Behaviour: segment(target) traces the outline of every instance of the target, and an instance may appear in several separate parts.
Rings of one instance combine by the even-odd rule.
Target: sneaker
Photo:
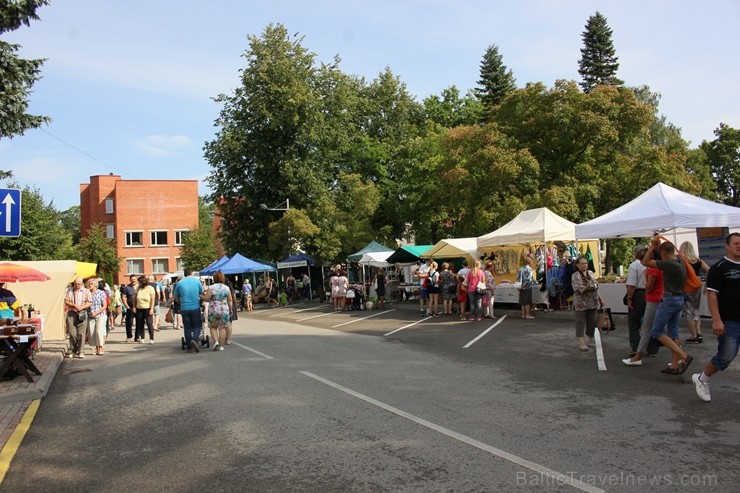
[[[195,340],[191,340],[190,343],[191,347],[195,353],[199,353],[200,351],[200,349],[197,342]]]
[[[692,374],[692,380],[695,384],[695,389],[698,396],[704,401],[708,402],[711,400],[710,391],[710,383],[706,383],[702,382],[699,378],[701,374]]]
[[[219,346],[219,350],[218,348],[219,351],[224,351],[224,347],[223,346]]]
[[[218,351],[220,346],[218,342],[216,342],[213,347],[213,351]]]
[[[150,345],[153,345],[154,344],[154,340],[152,339],[150,339],[149,342]]]
[[[126,341],[126,343],[131,343],[132,341],[132,339],[131,338],[127,338]]]
[[[702,334],[698,334],[696,338],[697,339],[697,343],[703,343],[703,338]]]
[[[633,361],[629,358],[622,360],[623,364],[624,364],[628,366],[642,366],[643,363],[642,360],[639,360]]]
[[[78,358],[83,359],[85,358],[84,352],[80,352],[78,356]]]
[[[477,321],[481,321],[481,317],[476,317],[475,320]]]
[[[232,343],[233,342],[229,339],[230,340],[226,340],[225,344],[227,345],[231,345]]]
[[[694,344],[698,344],[698,337],[693,337],[685,340],[686,343]]]
[[[74,355],[70,352],[69,352],[64,356],[68,359],[71,359],[73,356]]]

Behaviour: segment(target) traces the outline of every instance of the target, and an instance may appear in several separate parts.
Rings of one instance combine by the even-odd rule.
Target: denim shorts
[[[740,343],[740,322],[724,321],[725,333],[718,337],[718,349],[716,355],[711,359],[711,363],[719,370],[725,370],[736,357]]]
[[[420,299],[424,300],[429,298],[428,294],[428,290],[424,288],[420,288]]]

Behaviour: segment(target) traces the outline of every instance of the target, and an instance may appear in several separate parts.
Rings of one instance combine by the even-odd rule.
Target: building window
[[[184,241],[185,237],[189,232],[189,230],[176,230],[174,231],[175,239],[175,245],[180,246],[184,244]]]
[[[150,246],[167,246],[167,231],[150,231],[150,241],[151,239]]]
[[[115,229],[113,224],[106,224],[106,238],[110,239],[114,239],[115,237]]]
[[[174,260],[176,260],[176,271],[180,272],[184,271],[183,261],[181,257],[178,257]]]
[[[125,238],[126,240],[125,245],[128,247],[136,246],[135,247],[143,246],[143,231],[130,231],[125,233]]]
[[[144,275],[144,259],[127,259],[126,263],[127,267],[127,275]]]
[[[108,214],[113,214],[114,212],[114,203],[113,199],[105,199],[105,213]]]
[[[169,265],[168,260],[168,259],[164,258],[160,259],[152,259],[152,274],[164,274],[169,272],[168,265]]]

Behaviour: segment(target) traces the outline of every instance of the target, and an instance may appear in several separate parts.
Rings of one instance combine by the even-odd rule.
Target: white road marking
[[[592,493],[606,493],[604,490],[575,479],[576,475],[571,472],[564,474],[545,467],[510,453],[430,422],[382,402],[359,393],[350,389],[306,371],[299,371],[303,374],[327,385],[392,413],[447,436],[467,444],[498,457],[553,479],[558,484],[568,484],[577,489]]]
[[[269,360],[273,359],[273,357],[249,347],[236,342],[232,341],[232,345],[235,345],[262,357]]]
[[[501,323],[505,319],[507,315],[503,315],[499,320],[494,323],[483,332],[464,346],[462,347],[464,348],[468,348],[474,344],[476,342],[483,337],[494,328]]]
[[[269,316],[272,318],[287,315],[285,314],[299,313],[301,312],[323,308],[323,305],[297,310],[293,310],[287,313],[283,312],[273,315]]]
[[[343,313],[339,311],[332,311],[330,312],[324,313],[319,315],[315,315],[310,317],[299,319],[296,321],[299,322],[316,318],[319,318],[324,316],[331,315],[339,313]]]
[[[402,330],[415,325],[419,323],[423,322],[432,318],[431,316],[427,316],[427,317],[421,319],[417,321],[399,328],[385,334],[384,335],[384,336],[388,336]]]
[[[388,313],[389,313],[396,310],[394,309],[391,309],[387,310],[379,311],[379,312],[375,314],[360,318],[354,319],[350,321],[330,327],[333,328],[339,327],[350,324],[371,318],[380,315]]]
[[[601,371],[606,371],[607,369],[605,364],[603,350],[601,342],[601,336],[600,331],[597,327],[594,332],[594,340],[596,347],[597,361],[598,369]]]

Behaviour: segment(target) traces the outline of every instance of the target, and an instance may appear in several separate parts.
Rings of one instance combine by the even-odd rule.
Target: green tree
[[[480,122],[483,114],[483,105],[479,99],[475,97],[475,93],[471,90],[464,96],[460,96],[460,91],[454,85],[442,91],[441,96],[434,95],[424,98],[423,103],[426,119],[447,128],[452,128],[464,125],[472,125]]]
[[[511,70],[506,67],[503,63],[503,58],[499,51],[498,46],[494,44],[488,47],[485,52],[480,67],[480,77],[475,93],[485,108],[490,108],[499,104],[510,94],[516,89],[516,81]]]
[[[65,231],[71,236],[73,245],[78,245],[80,242],[80,234],[81,224],[80,207],[79,205],[75,205],[60,213],[60,222]]]
[[[71,235],[65,231],[61,224],[59,213],[51,202],[46,203],[41,193],[38,189],[26,186],[21,191],[21,235],[16,238],[0,238],[0,258],[8,260],[60,260],[73,258],[71,246],[72,242]],[[10,182],[6,186],[10,188],[19,188],[17,183]]]
[[[85,236],[80,239],[78,247],[79,256],[79,260],[86,262],[96,263],[98,274],[110,284],[112,285],[115,274],[119,271],[121,264],[125,259],[117,255],[117,250],[115,240],[106,237],[106,227],[102,224],[93,224],[86,232]]]
[[[211,232],[211,222],[205,222],[200,224],[189,231],[183,238],[183,244],[180,250],[181,259],[184,267],[199,270],[207,266],[216,259],[218,252],[214,238]]]
[[[582,78],[581,87],[585,93],[591,92],[598,84],[620,86],[624,82],[616,77],[619,65],[612,39],[612,30],[608,26],[606,17],[597,11],[594,15],[589,17],[582,36],[584,46],[581,50],[581,57],[578,71]]]
[[[714,130],[715,139],[711,141],[703,141],[700,147],[704,152],[707,158],[711,174],[716,184],[717,197],[726,204],[736,207],[740,206],[740,130],[731,127],[724,123],[720,123],[720,127]]]
[[[0,41],[0,116],[0,138],[11,138],[17,135],[23,135],[26,130],[36,128],[51,120],[47,117],[27,114],[28,100],[33,84],[40,79],[40,70],[44,60],[40,59],[25,60],[18,56],[19,45]],[[0,3],[0,35],[18,29],[23,25],[29,26],[32,20],[39,20],[36,11],[39,7],[48,4],[48,0],[27,0],[11,1],[5,0]]]

